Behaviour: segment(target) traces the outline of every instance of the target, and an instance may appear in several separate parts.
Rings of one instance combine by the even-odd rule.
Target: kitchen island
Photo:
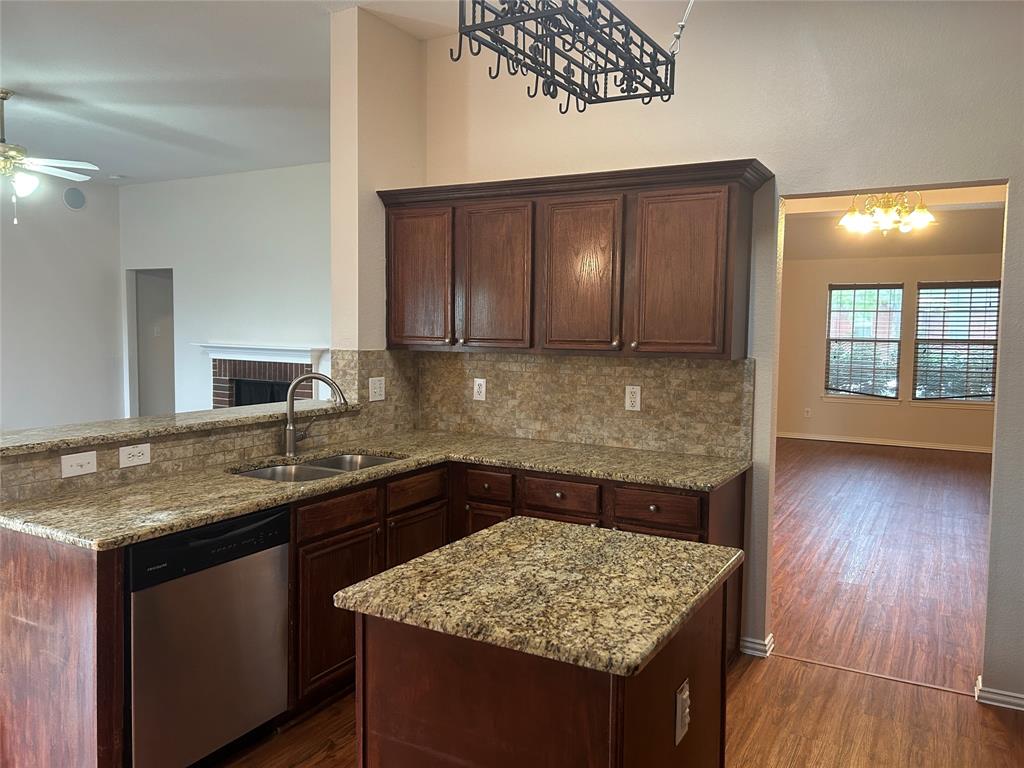
[[[517,516],[336,593],[335,606],[357,612],[357,727],[361,768],[440,768],[444,766],[521,766],[643,768],[684,765],[698,768],[724,765],[725,699],[725,581],[742,562],[741,550]]]

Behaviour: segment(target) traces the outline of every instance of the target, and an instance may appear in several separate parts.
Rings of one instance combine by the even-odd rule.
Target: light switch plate
[[[628,411],[641,411],[641,386],[635,386],[627,385],[625,388],[625,409]]]
[[[61,477],[66,478],[93,473],[97,472],[97,456],[96,451],[90,451],[73,454],[60,456],[61,464]]]
[[[678,746],[687,733],[690,720],[690,691],[689,682],[687,678],[676,691],[675,724],[675,744]]]
[[[376,401],[381,401],[385,399],[385,377],[371,377],[369,380],[369,399],[371,402]]]
[[[151,462],[150,453],[150,443],[132,445],[119,448],[119,467],[122,468],[147,464]]]
[[[473,395],[473,399],[476,400],[482,401],[486,400],[486,379],[482,378],[474,378]]]

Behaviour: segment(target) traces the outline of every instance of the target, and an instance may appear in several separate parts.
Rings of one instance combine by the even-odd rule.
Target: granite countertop
[[[636,675],[743,560],[742,550],[517,516],[335,593],[335,606],[370,615],[621,676]]]
[[[162,416],[138,417],[8,431],[0,435],[0,457],[48,450],[62,450],[116,441],[130,441],[215,428],[219,429],[261,423],[284,421],[286,417],[286,404],[282,402],[268,404],[186,412]],[[330,401],[316,400],[296,400],[295,411],[304,417],[358,411],[361,407],[357,404],[339,406]]]
[[[305,483],[276,482],[244,477],[221,470],[196,471],[122,486],[53,496],[21,502],[5,503],[0,513],[0,526],[90,549],[107,550],[267,508],[341,490],[435,464],[456,461],[710,492],[749,468],[750,462],[693,455],[534,440],[420,431],[411,430],[348,443],[301,456],[296,462],[341,453],[370,453],[401,457],[395,462]],[[270,457],[248,468],[289,462],[282,457]]]

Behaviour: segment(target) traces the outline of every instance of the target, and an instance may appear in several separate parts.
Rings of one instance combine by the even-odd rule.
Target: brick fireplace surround
[[[235,379],[243,379],[260,381],[289,382],[299,375],[313,371],[311,364],[212,358],[212,382],[213,408],[225,408],[234,406]],[[301,383],[296,392],[296,399],[311,399],[313,395],[313,383],[308,381]]]

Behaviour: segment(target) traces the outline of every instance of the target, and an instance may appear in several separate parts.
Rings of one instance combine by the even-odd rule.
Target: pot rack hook
[[[457,62],[461,59],[463,52],[463,36],[461,33],[458,37],[458,47],[457,52],[451,48],[449,50],[449,55],[452,62]]]

